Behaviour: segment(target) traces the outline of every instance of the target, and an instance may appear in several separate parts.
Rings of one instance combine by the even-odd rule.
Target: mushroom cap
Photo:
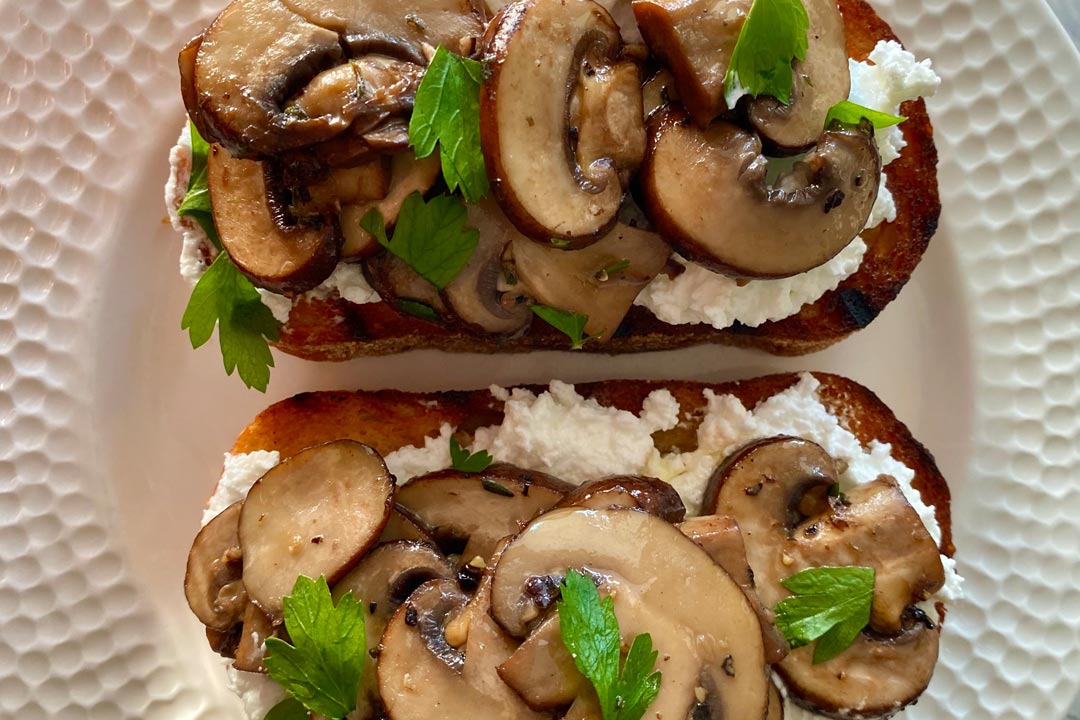
[[[642,159],[634,153],[644,150],[640,87],[633,64],[621,59],[619,29],[605,9],[591,0],[523,0],[506,5],[491,22],[483,41],[483,58],[490,72],[482,87],[480,102],[481,138],[487,169],[495,195],[506,214],[522,233],[547,243],[550,238],[561,238],[579,247],[603,235],[614,224],[624,192],[623,176]],[[584,149],[573,137],[572,127],[585,126]]]
[[[705,704],[720,717],[764,717],[767,699],[767,682],[759,621],[739,586],[696,545],[672,525],[647,513],[626,509],[601,510],[568,508],[549,511],[532,522],[505,548],[494,569],[491,616],[514,637],[526,637],[537,610],[533,590],[537,583],[564,576],[568,568],[581,569],[601,582],[602,591],[612,596],[624,639],[649,631],[656,649],[662,654],[664,679],[649,712],[672,718],[689,717],[699,703],[694,690],[704,687],[708,694]]]
[[[301,575],[313,578],[324,576],[331,585],[348,571],[377,540],[390,515],[394,492],[393,480],[380,456],[370,447],[351,440],[338,440],[307,449],[285,460],[262,476],[249,491],[239,517],[239,539],[243,554],[243,579],[252,601],[277,621],[282,615],[282,597],[290,593],[297,578]]]
[[[196,536],[188,555],[184,587],[186,599],[193,613],[208,628],[225,632],[241,621],[248,600],[242,579],[242,556],[238,534],[238,523],[242,501],[229,506],[204,526]]]
[[[835,0],[802,0],[809,19],[808,44],[804,61],[795,61],[793,69],[793,87],[790,104],[786,105],[772,97],[761,97],[750,100],[747,110],[747,118],[773,152],[780,154],[794,154],[812,147],[821,135],[830,108],[848,98],[850,90],[850,75],[845,38],[844,21]]]
[[[555,507],[582,507],[602,510],[616,508],[638,509],[658,517],[670,523],[678,523],[683,521],[686,511],[684,504],[678,493],[670,484],[654,478],[639,476],[612,476],[581,485],[569,492]]]
[[[209,154],[207,176],[215,224],[224,250],[235,265],[255,285],[275,292],[298,293],[317,286],[332,273],[340,257],[342,237],[336,218],[332,215],[320,218],[314,223],[301,224],[290,217],[290,225],[279,222],[279,215],[272,206],[267,177],[268,168],[261,162],[234,158],[221,146],[213,145]]]
[[[871,127],[833,126],[823,134],[814,151],[771,187],[766,183],[767,162],[758,136],[728,122],[718,122],[703,130],[689,124],[685,111],[672,107],[656,112],[649,121],[650,149],[639,179],[643,207],[656,227],[682,254],[718,272],[741,277],[775,278],[795,275],[825,263],[845,247],[863,230],[877,195],[881,164]]]

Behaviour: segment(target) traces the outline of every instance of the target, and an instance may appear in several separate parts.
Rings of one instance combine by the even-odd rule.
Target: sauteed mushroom
[[[242,578],[242,554],[238,537],[238,523],[242,502],[237,502],[225,509],[202,528],[194,541],[188,557],[184,588],[187,601],[192,611],[201,622],[209,628],[226,632],[242,620],[247,599]]]

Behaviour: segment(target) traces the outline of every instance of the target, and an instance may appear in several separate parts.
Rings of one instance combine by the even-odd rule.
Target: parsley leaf
[[[805,59],[808,43],[809,18],[801,0],[754,0],[742,27],[731,57],[725,81],[725,99],[729,107],[733,107],[743,94],[774,97],[784,104],[790,103],[793,84],[792,61]]]
[[[847,124],[858,125],[864,117],[871,122],[877,131],[903,122],[908,118],[877,111],[845,100],[836,104],[828,111],[825,123],[827,129],[834,120]]]
[[[309,720],[309,713],[302,703],[291,696],[287,696],[274,706],[265,716],[263,720]]]
[[[468,262],[478,243],[479,231],[465,226],[467,218],[466,208],[457,197],[450,195],[439,195],[426,202],[418,191],[405,198],[392,235],[388,240],[384,218],[376,208],[372,208],[360,221],[361,227],[375,237],[380,243],[439,289],[445,288]]]
[[[493,462],[493,458],[485,449],[475,453],[471,453],[460,445],[452,435],[450,441],[450,451],[453,468],[459,472],[470,473],[480,473],[487,469]]]
[[[269,638],[266,642],[268,654],[264,661],[268,674],[305,707],[332,720],[339,720],[355,709],[367,651],[363,609],[360,602],[350,593],[345,594],[335,607],[325,578],[314,580],[300,575],[293,588],[292,594],[284,597],[284,622],[292,645],[279,638]]]
[[[621,663],[621,638],[612,598],[608,597],[601,601],[596,587],[592,581],[581,573],[570,569],[561,587],[563,597],[557,604],[563,642],[574,658],[577,668],[594,686],[600,703],[603,720],[640,720],[658,693],[662,674],[653,670],[658,654],[652,647],[651,635],[643,634],[634,638],[625,661]]]
[[[178,210],[178,215],[191,217],[196,221],[218,249],[222,247],[213,217],[208,186],[208,160],[210,149],[209,143],[201,137],[194,124],[189,121],[189,126],[192,149],[192,166],[187,189],[184,199]]]
[[[600,334],[584,336],[584,328],[588,321],[588,316],[542,305],[531,305],[531,309],[533,313],[552,326],[569,337],[571,341],[571,350],[577,350],[583,348],[586,343],[597,338]]]
[[[247,387],[265,392],[269,381],[270,369],[275,364],[267,341],[279,340],[279,323],[263,302],[255,287],[239,272],[226,253],[221,252],[195,286],[181,322],[181,330],[190,330],[190,338],[193,348],[197,348],[209,341],[216,325],[226,374],[231,375],[236,368],[240,377]]]
[[[422,320],[434,323],[440,323],[442,319],[436,311],[436,310],[426,303],[406,298],[397,298],[394,303],[395,307],[402,312]]]
[[[451,191],[459,189],[467,202],[474,203],[486,196],[490,188],[480,141],[479,97],[485,69],[482,63],[452,53],[440,46],[436,51],[417,90],[414,108],[409,127],[410,143],[420,159],[432,155],[438,143],[440,149],[442,170],[445,181]]]
[[[776,605],[776,625],[794,649],[816,641],[813,663],[821,663],[833,658],[848,648],[869,622],[875,577],[875,569],[862,567],[819,567],[805,570],[782,581],[783,586],[795,594]]]

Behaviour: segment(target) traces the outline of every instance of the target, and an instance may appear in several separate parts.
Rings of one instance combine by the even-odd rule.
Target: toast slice
[[[868,247],[859,271],[793,316],[753,327],[738,324],[720,331],[708,325],[672,325],[662,322],[643,307],[634,306],[613,338],[604,344],[586,343],[585,351],[612,354],[665,350],[710,343],[757,349],[779,355],[799,355],[822,350],[869,324],[905,286],[936,230],[940,211],[936,171],[937,157],[932,128],[923,100],[904,103],[900,112],[908,119],[901,126],[907,144],[898,158],[884,169],[896,206],[896,219],[861,234]],[[386,303],[355,305],[332,295],[323,299],[305,298],[295,303],[277,347],[290,354],[313,360],[341,361],[360,356],[394,354],[414,349],[431,348],[454,352],[523,352],[566,348],[566,337],[543,322],[536,322],[524,337],[507,341],[479,337],[458,329],[438,327],[395,311]],[[864,0],[838,0],[845,22],[848,57],[864,61],[879,40],[898,40],[891,29]]]
[[[256,417],[235,442],[230,451],[233,455],[258,451],[277,451],[283,460],[306,448],[342,438],[366,443],[384,456],[406,446],[423,447],[425,439],[438,436],[444,423],[465,432],[502,422],[504,402],[487,390],[419,394],[391,391],[323,392],[303,393],[270,406]],[[892,457],[914,471],[913,487],[920,493],[925,504],[933,508],[941,531],[941,553],[953,556],[949,489],[930,452],[912,436],[909,430],[873,392],[848,378],[824,373],[811,373],[820,384],[816,394],[826,410],[866,448],[873,441],[890,444]],[[648,395],[656,389],[667,389],[679,403],[682,422],[673,429],[653,434],[654,445],[662,452],[691,452],[697,447],[697,430],[706,410],[706,388],[718,395],[733,395],[749,410],[797,383],[801,375],[789,373],[719,384],[618,380],[576,385],[577,392],[601,405],[639,414]]]

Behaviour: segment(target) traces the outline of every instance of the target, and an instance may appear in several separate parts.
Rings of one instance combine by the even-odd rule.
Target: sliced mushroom
[[[347,258],[368,256],[380,247],[374,237],[360,226],[360,221],[373,208],[379,211],[388,227],[395,223],[406,198],[414,192],[426,193],[432,186],[442,171],[438,154],[419,159],[410,151],[394,154],[391,160],[389,186],[385,195],[377,201],[358,205],[346,205],[342,210],[341,221],[345,240],[342,255]]]
[[[313,24],[328,28],[340,34],[354,56],[376,51],[419,62],[424,58],[424,46],[437,47],[441,45],[454,53],[470,52],[474,39],[483,33],[482,18],[469,0],[399,0],[389,3],[379,0],[283,0],[290,8]]]
[[[775,682],[771,682],[769,689],[769,698],[767,712],[765,720],[784,720],[784,701],[779,689]]]
[[[791,154],[807,150],[816,143],[822,132],[829,109],[849,97],[850,77],[843,19],[835,0],[802,0],[809,18],[808,43],[805,59],[793,65],[794,82],[790,102],[787,106],[772,97],[760,97],[750,101],[747,113],[751,124],[767,142],[773,152]]]
[[[704,130],[687,124],[684,112],[670,108],[654,115],[650,122],[650,152],[640,177],[642,200],[649,217],[681,253],[719,272],[742,277],[787,277],[824,264],[846,246],[863,230],[877,195],[881,164],[869,122],[858,128],[836,124],[823,134],[815,150],[771,187],[766,183],[767,162],[758,136],[727,122],[719,122]]]
[[[494,464],[481,474],[467,474],[452,470],[440,471],[412,479],[397,490],[397,503],[428,529],[446,553],[461,554],[463,564],[480,557],[482,564],[491,558],[500,539],[518,532],[522,524],[555,505],[573,487],[557,478],[503,464]]]
[[[453,565],[432,546],[412,541],[398,541],[381,545],[370,552],[348,573],[335,584],[332,592],[336,603],[349,591],[364,606],[365,631],[369,652],[376,649],[391,617],[412,593],[426,582],[437,579],[452,580],[455,574]],[[360,717],[376,717],[376,710],[381,703],[376,679],[373,673],[364,673],[358,707]]]
[[[775,626],[775,614],[771,607],[763,606],[756,590],[753,573],[747,560],[746,548],[738,525],[732,517],[719,515],[704,515],[690,518],[678,525],[679,529],[700,547],[740,585],[759,618],[762,630],[762,638],[766,662],[771,665],[783,659],[790,650],[788,642]]]
[[[188,557],[184,587],[186,599],[193,613],[206,627],[226,632],[241,621],[248,600],[242,577],[242,555],[238,534],[238,523],[242,502],[237,502],[225,509],[202,528],[195,538]]]
[[[750,0],[633,0],[633,9],[639,27],[651,51],[660,57],[674,74],[681,101],[698,125],[705,127],[727,108],[724,96],[724,84],[733,50],[751,5]]]
[[[644,117],[647,120],[658,110],[679,99],[678,93],[674,83],[674,77],[668,69],[660,68],[642,85]]]
[[[513,260],[513,272],[520,285],[521,291],[541,304],[583,314],[589,317],[584,331],[606,341],[615,333],[641,290],[659,274],[670,257],[671,249],[658,234],[625,225],[620,223],[602,239],[588,247],[577,250],[564,250],[530,241],[520,236],[511,241],[509,250]]]
[[[578,670],[573,657],[562,641],[561,624],[557,613],[551,612],[498,669],[499,676],[510,687],[533,709],[544,710],[565,707],[572,704],[581,692],[585,684],[584,678]]]
[[[705,508],[735,517],[741,528],[759,595],[771,607],[788,595],[780,581],[809,567],[856,565],[874,568],[881,580],[875,587],[871,618],[897,631],[887,635],[868,627],[851,647],[829,661],[814,666],[812,646],[794,650],[776,667],[796,703],[837,717],[868,718],[889,716],[917,699],[928,684],[937,658],[938,632],[931,621],[914,605],[941,587],[944,575],[937,549],[918,516],[892,478],[883,477],[853,489],[845,499],[827,497],[838,476],[833,461],[818,445],[795,438],[778,437],[758,441],[735,453],[715,473],[706,492]]]
[[[483,57],[491,73],[482,86],[480,105],[482,146],[494,193],[506,214],[522,233],[544,242],[556,237],[580,247],[603,235],[615,222],[628,174],[640,163],[644,148],[641,112],[642,100],[636,65],[622,58],[619,29],[605,9],[591,0],[525,0],[506,5],[490,24],[484,40]]]
[[[276,292],[299,293],[316,286],[332,273],[340,256],[342,237],[336,220],[331,217],[300,223],[288,213],[277,213],[271,205],[265,167],[261,162],[234,158],[222,147],[216,145],[211,148],[208,164],[208,184],[215,224],[223,247],[237,268],[257,286]]]
[[[501,694],[493,694],[487,684],[488,676],[470,676],[469,653],[484,655],[486,651],[471,647],[464,653],[450,645],[446,638],[446,626],[467,610],[468,599],[452,581],[435,580],[421,586],[394,615],[382,637],[377,672],[380,695],[390,720],[458,720],[467,717],[483,720],[540,720],[508,690]],[[476,658],[478,667],[487,665],[487,675],[493,676],[497,660]]]
[[[285,113],[285,102],[322,71],[344,63],[345,58],[337,33],[307,22],[279,0],[233,0],[206,30],[194,60],[191,100],[187,104],[188,111],[206,139],[221,143],[238,156],[268,154],[325,140],[345,130],[352,120],[345,112],[306,118],[301,112]]]
[[[298,576],[324,577],[332,584],[348,571],[378,538],[390,514],[394,489],[393,480],[380,456],[368,446],[349,440],[339,440],[305,450],[287,459],[263,475],[249,491],[239,517],[239,538],[243,554],[243,579],[252,600],[276,621],[281,617],[283,595],[289,594]]]
[[[533,314],[521,293],[515,291],[513,286],[506,288],[502,256],[505,248],[513,237],[522,237],[492,200],[485,200],[477,204],[468,206],[468,226],[479,231],[479,242],[467,264],[443,291],[442,297],[466,327],[480,334],[513,337],[526,331],[531,323]]]
[[[248,603],[245,612],[233,666],[240,671],[262,673],[267,672],[263,663],[266,652],[266,639],[275,635],[275,628],[271,618],[253,603]]]
[[[390,170],[383,158],[377,157],[356,166],[331,170],[325,180],[309,185],[305,189],[307,197],[300,205],[318,214],[335,213],[343,206],[382,199],[388,194],[390,181]],[[343,235],[345,216],[341,214]]]
[[[626,508],[638,509],[658,517],[670,523],[682,522],[687,511],[677,491],[669,484],[654,478],[639,476],[613,476],[578,486],[564,497],[556,507],[579,507],[597,509]]]
[[[625,509],[603,510],[568,508],[550,511],[533,521],[506,547],[494,569],[491,616],[514,637],[526,638],[539,616],[533,586],[563,577],[567,568],[583,569],[601,584],[601,592],[612,597],[624,641],[640,633],[651,632],[654,646],[664,658],[663,677],[658,696],[648,710],[649,717],[680,718],[692,717],[759,718],[766,714],[767,682],[759,621],[739,586],[700,549],[675,527],[649,514]],[[704,699],[695,694],[697,687],[707,690]]]
[[[420,275],[402,259],[387,250],[367,257],[363,262],[364,274],[371,286],[382,299],[400,312],[415,317],[419,317],[415,303],[430,310],[432,314],[421,318],[437,324],[445,322],[451,315],[438,289],[431,283]]]
[[[424,527],[410,517],[409,513],[400,509],[396,503],[379,539],[379,544],[407,540],[420,542],[435,546],[434,540]]]

